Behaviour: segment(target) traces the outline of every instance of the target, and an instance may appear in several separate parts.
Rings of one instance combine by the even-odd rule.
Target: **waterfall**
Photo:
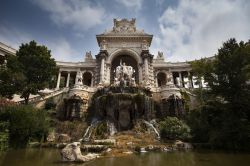
[[[92,134],[93,130],[97,125],[99,122],[100,121],[95,121],[93,122],[92,122],[90,126],[88,126],[85,132],[83,137],[83,141],[85,141],[85,142],[89,141]]]
[[[110,136],[113,136],[116,132],[117,134],[117,130],[114,124],[114,123],[107,121],[107,125],[109,130]]]
[[[153,124],[147,121],[143,120],[143,124],[144,122],[147,126],[148,127],[152,129],[153,129],[153,130],[157,136],[158,139],[160,139],[160,135],[156,128],[155,128]]]

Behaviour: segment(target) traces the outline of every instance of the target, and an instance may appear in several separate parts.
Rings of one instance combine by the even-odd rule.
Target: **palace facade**
[[[125,19],[120,20],[114,19],[114,24],[112,29],[98,35],[96,35],[97,43],[100,49],[99,53],[94,57],[90,52],[86,52],[85,58],[85,62],[64,62],[58,61],[57,64],[60,69],[57,80],[57,89],[64,87],[70,87],[81,90],[88,91],[95,91],[99,87],[112,85],[116,85],[117,69],[122,63],[131,68],[132,72],[132,76],[136,86],[141,86],[149,88],[153,92],[157,93],[157,92],[161,93],[161,98],[165,98],[175,93],[181,88],[193,88],[194,84],[190,73],[191,68],[189,63],[183,62],[172,63],[165,61],[164,56],[162,52],[158,52],[158,55],[154,55],[150,53],[150,48],[153,37],[153,35],[144,32],[144,30],[138,30],[136,26],[136,19],[129,20]]]
[[[139,86],[147,88],[156,95],[158,99],[166,99],[173,94],[178,95],[181,88],[193,88],[195,87],[193,79],[190,75],[191,67],[189,63],[185,62],[179,62],[173,63],[165,61],[163,53],[159,51],[157,55],[150,54],[150,48],[153,37],[154,36],[136,28],[136,19],[126,20],[128,19],[114,19],[114,24],[112,29],[96,36],[98,46],[100,50],[98,54],[94,56],[90,52],[86,52],[85,59],[83,62],[67,62],[57,61],[57,65],[59,68],[57,79],[56,89],[65,88],[73,89],[75,91],[82,92],[87,94],[95,92],[98,88],[108,86],[117,85],[120,81],[129,83],[128,78],[133,82],[133,86]],[[16,50],[0,42],[0,59],[4,59],[3,57],[7,54],[15,55]],[[119,72],[122,69],[126,69],[127,73]]]

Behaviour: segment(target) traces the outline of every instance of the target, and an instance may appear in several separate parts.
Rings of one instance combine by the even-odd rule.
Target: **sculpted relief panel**
[[[123,19],[119,21],[120,20],[114,19],[114,23],[113,32],[118,32],[127,33],[131,33],[136,31],[135,23],[135,19],[133,19],[130,21],[126,19]]]

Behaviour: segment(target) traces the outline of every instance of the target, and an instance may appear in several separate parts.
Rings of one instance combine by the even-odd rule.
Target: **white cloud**
[[[50,13],[50,17],[53,21],[55,23],[60,26],[69,25],[73,27],[75,29],[79,31],[83,31],[102,23],[105,21],[105,17],[107,16],[106,12],[102,6],[98,5],[93,5],[87,0],[35,0],[34,2],[44,10],[49,12]]]
[[[18,30],[17,29],[3,26],[0,26],[0,42],[1,42],[12,47],[12,48],[19,49],[19,47],[22,43],[26,43],[32,40],[32,37],[29,35],[25,33],[21,32]]]
[[[167,56],[167,61],[181,61],[197,59],[203,57],[212,56],[216,53],[218,48],[221,47],[222,43],[230,38],[234,37],[238,40],[242,40],[247,41],[250,37],[250,23],[249,19],[250,15],[250,1],[240,0],[222,0],[218,1],[214,0],[205,0],[201,1],[191,0],[181,0],[176,8],[168,7],[159,19],[160,34],[157,38],[157,42],[154,47],[153,50],[157,48],[161,48]]]
[[[118,2],[128,8],[134,9],[138,10],[141,9],[143,0],[115,0]]]
[[[38,39],[34,39],[32,36],[20,31],[20,30],[13,28],[9,28],[2,26],[0,26],[0,42],[1,42],[14,48],[18,50],[20,45],[23,43],[27,43],[33,40],[37,41],[38,44],[47,46],[49,50],[51,50],[52,57],[59,61],[79,61],[79,57],[81,54],[72,48],[72,47],[63,37],[48,39],[44,39],[43,37],[42,41]]]
[[[79,53],[71,47],[71,45],[63,38],[61,38],[57,40],[50,40],[47,44],[49,48],[50,50],[51,48],[51,53],[53,58],[54,58],[58,61],[71,61],[69,62],[79,61],[79,57],[80,53]]]

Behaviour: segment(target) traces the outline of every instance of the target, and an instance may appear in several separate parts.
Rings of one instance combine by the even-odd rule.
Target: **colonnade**
[[[183,88],[194,88],[194,84],[193,77],[189,71],[171,71],[173,72],[165,71],[159,71],[156,75],[156,85],[157,87],[162,86],[158,79],[159,79],[158,76],[161,73],[165,74],[165,79],[166,84],[170,84],[168,83],[174,84],[178,87]],[[185,78],[189,79],[188,80],[186,83],[184,79]],[[187,82],[187,86],[185,86],[186,84]],[[185,76],[186,74],[186,77]],[[164,80],[163,81],[164,83]]]
[[[93,77],[93,73],[89,71],[65,71],[61,70],[63,71],[59,71],[57,78],[56,90],[57,89],[61,88],[60,87],[61,80],[62,74],[63,73],[65,74],[66,72],[66,82],[65,86],[67,89],[70,85],[70,79],[72,75],[76,77],[74,77],[75,82],[74,80],[74,85],[87,85],[83,83],[86,82],[83,80],[87,78],[84,78],[84,74],[89,73],[90,73],[91,77],[90,76],[91,81],[90,85],[87,86],[93,87],[94,81]],[[80,78],[79,76],[80,74]]]

